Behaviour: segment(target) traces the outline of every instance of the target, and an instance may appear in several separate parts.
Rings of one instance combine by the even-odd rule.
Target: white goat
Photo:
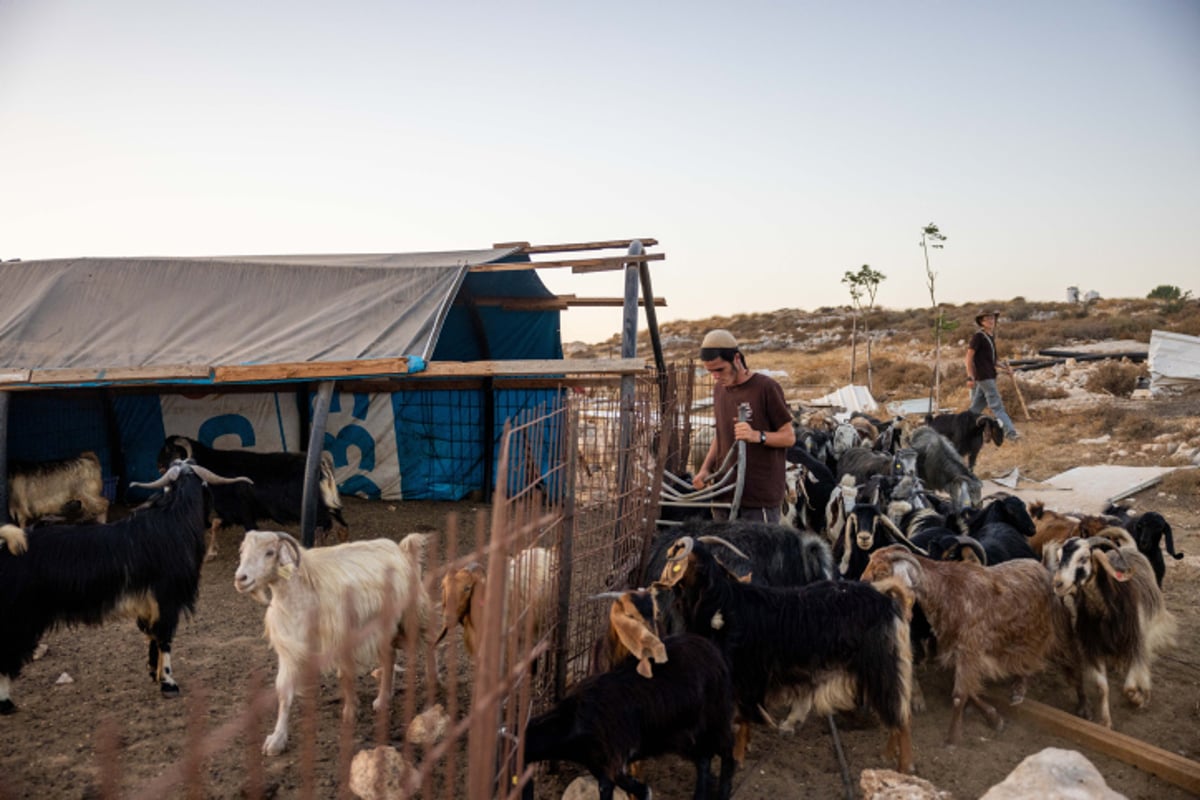
[[[422,581],[420,558],[427,534],[409,534],[400,543],[384,538],[303,550],[295,538],[283,532],[248,530],[240,548],[241,559],[233,581],[237,591],[267,603],[267,589],[271,593],[265,617],[265,633],[278,657],[278,672],[275,683],[278,696],[278,715],[274,731],[264,740],[263,753],[276,756],[286,749],[289,712],[305,662],[316,657],[323,670],[332,671],[347,656],[364,672],[379,663],[381,650],[401,632],[425,638],[431,605]],[[372,706],[377,710],[391,700],[392,670],[382,670],[379,693]],[[433,691],[437,673],[432,648],[424,647],[428,690]],[[352,691],[346,697],[342,718],[353,719],[358,703]]]

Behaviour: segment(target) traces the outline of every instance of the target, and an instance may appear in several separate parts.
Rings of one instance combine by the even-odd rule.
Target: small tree
[[[929,255],[929,249],[942,249],[946,236],[941,233],[937,225],[931,222],[923,228],[920,244],[924,252],[928,290],[934,315],[933,326],[935,346],[933,378],[930,397],[930,413],[940,406],[940,349],[943,330],[952,330],[956,325],[946,320],[944,311],[936,300],[935,291],[936,273],[932,270]]]
[[[852,302],[855,312],[852,323],[852,355],[850,381],[854,382],[856,367],[856,338],[858,317],[862,315],[867,351],[867,381],[868,389],[873,392],[872,380],[871,339],[869,329],[869,314],[873,309],[879,284],[886,276],[865,264],[856,272],[846,271],[841,281],[848,285]]]
[[[1160,300],[1164,302],[1160,308],[1164,313],[1171,314],[1177,313],[1182,310],[1193,294],[1191,290],[1185,291],[1174,285],[1159,285],[1147,295],[1148,299]]]
[[[1146,297],[1149,299],[1172,301],[1178,300],[1183,297],[1183,293],[1179,286],[1171,285],[1164,285],[1156,286]]]

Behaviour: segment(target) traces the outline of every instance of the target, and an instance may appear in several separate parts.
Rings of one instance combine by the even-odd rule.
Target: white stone
[[[73,679],[67,672],[62,672],[56,681],[56,685],[63,685],[75,683]]]
[[[438,703],[413,718],[406,732],[406,738],[408,742],[426,747],[433,745],[444,737],[449,725],[449,717],[441,703]]]
[[[362,750],[353,756],[350,772],[350,789],[360,800],[405,800],[410,796],[406,790],[410,775],[415,777],[413,768],[394,747],[380,746],[372,749]]]
[[[562,795],[562,800],[599,800],[599,788],[596,779],[590,775],[585,775],[576,778],[567,788]],[[627,792],[615,786],[613,796],[614,800],[628,800]]]
[[[1103,777],[1091,762],[1077,751],[1054,748],[1047,748],[1026,758],[1000,783],[994,786],[982,796],[981,800],[1026,800],[1031,797],[1043,800],[1126,800],[1125,796],[1109,789]]]
[[[953,796],[950,792],[940,790],[927,780],[887,769],[864,769],[860,776],[860,789],[863,800],[952,800]]]

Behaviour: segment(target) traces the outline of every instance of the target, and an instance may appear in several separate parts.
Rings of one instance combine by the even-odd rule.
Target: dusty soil
[[[46,637],[49,653],[29,666],[13,686],[19,713],[0,719],[0,798],[77,798],[99,796],[96,743],[105,720],[115,721],[123,746],[118,765],[124,797],[179,763],[188,746],[188,731],[216,729],[243,705],[248,679],[258,669],[272,679],[275,659],[261,635],[263,607],[232,590],[238,536],[226,533],[219,556],[205,566],[197,614],[181,626],[175,645],[175,673],[183,688],[183,700],[164,700],[144,673],[144,640],[131,623],[113,622],[103,627],[57,631]],[[1189,554],[1183,561],[1169,561],[1165,584],[1166,602],[1180,622],[1179,644],[1154,666],[1154,694],[1148,709],[1133,710],[1114,692],[1113,713],[1115,730],[1192,759],[1200,760],[1200,613],[1196,601],[1200,584],[1200,503],[1186,484],[1183,492],[1148,489],[1134,499],[1139,510],[1157,509],[1173,524],[1177,548]],[[913,722],[918,774],[959,798],[976,798],[1004,777],[1025,757],[1049,746],[1079,750],[1097,766],[1111,788],[1130,798],[1181,799],[1192,795],[1135,767],[1017,721],[999,733],[989,729],[977,714],[968,713],[963,744],[949,750],[943,743],[950,715],[948,676],[929,666],[917,672],[930,707]],[[835,797],[846,796],[826,721],[811,718],[795,735],[783,735],[764,728],[755,729],[748,761],[735,777],[736,798]],[[1021,425],[1026,438],[1020,444],[984,449],[977,472],[991,476],[1019,463],[1023,473],[1042,479],[1064,467],[1111,460],[1113,451],[1071,446],[1070,424],[1054,413],[1037,412],[1033,421]],[[476,505],[440,503],[368,503],[348,498],[346,512],[355,538],[396,537],[413,530],[444,531],[448,511],[472,512]],[[335,796],[339,699],[331,678],[320,694],[315,771],[318,798]],[[839,734],[854,784],[863,768],[888,767],[881,754],[886,734],[874,725],[839,716]],[[246,775],[244,748],[235,746],[204,763],[205,798],[238,798]],[[691,766],[666,758],[648,765],[647,778],[659,797],[691,796]],[[301,796],[299,752],[295,746],[266,765],[265,781],[280,798]],[[1031,698],[1068,711],[1073,698],[1058,676],[1049,673],[1032,684]],[[556,797],[574,773],[569,768],[540,782],[538,797]],[[354,736],[361,747],[374,741],[371,715],[361,712]],[[1200,411],[1194,402],[1175,409],[1178,425],[1194,422]],[[361,704],[368,708],[374,685],[366,677],[357,684]],[[257,750],[268,723],[249,737],[249,747]],[[399,722],[393,719],[391,737],[400,736]],[[1147,408],[1147,413],[1163,417],[1162,409]],[[72,682],[56,683],[63,674]]]

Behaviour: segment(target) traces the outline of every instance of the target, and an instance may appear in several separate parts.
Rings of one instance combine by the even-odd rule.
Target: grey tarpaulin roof
[[[201,258],[89,258],[0,262],[0,372],[63,370],[168,370],[181,365],[199,367],[344,362],[417,356],[428,361],[447,312],[470,266],[497,261],[514,252],[516,247],[481,250],[426,253],[349,255],[245,256]]]

